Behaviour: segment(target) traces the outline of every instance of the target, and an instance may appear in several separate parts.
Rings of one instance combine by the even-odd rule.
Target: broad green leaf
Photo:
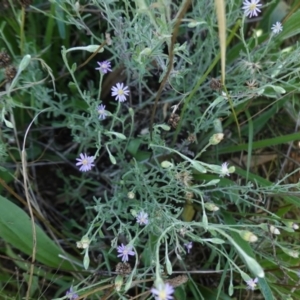
[[[291,17],[287,19],[287,20],[283,25],[283,31],[279,34],[278,35],[278,39],[284,40],[294,36],[300,33],[300,10],[297,10]]]
[[[276,145],[290,142],[295,141],[300,139],[300,133],[295,133],[291,134],[282,136],[278,136],[274,138],[266,139],[259,141],[257,141],[253,142],[252,147],[253,150],[261,148],[268,147]],[[231,146],[219,147],[218,152],[219,154],[232,153],[230,154],[237,152],[244,151],[248,149],[248,143],[244,144],[236,145]]]
[[[32,255],[33,243],[33,239],[31,221],[28,215],[23,210],[7,199],[1,196],[0,197],[0,236],[3,240],[24,253],[28,255]],[[51,267],[72,270],[75,268],[67,261],[63,261],[58,255],[66,255],[45,233],[40,227],[36,225],[36,239],[37,243],[36,248],[36,260],[43,264]]]
[[[55,8],[56,18],[57,25],[61,40],[62,39],[66,39],[66,25],[62,20],[66,19],[65,18],[65,13],[61,7],[59,5],[55,4]],[[57,1],[61,3],[61,0]]]
[[[142,140],[138,138],[134,139],[131,139],[128,145],[127,150],[131,155],[135,156],[137,153],[140,146],[142,142]]]
[[[176,288],[175,295],[176,299],[186,300],[186,291],[184,287],[184,285],[182,286],[180,286]]]
[[[259,286],[262,293],[264,297],[264,299],[268,299],[272,300],[275,299],[273,296],[272,292],[269,285],[268,284],[268,283],[265,278],[258,278]]]

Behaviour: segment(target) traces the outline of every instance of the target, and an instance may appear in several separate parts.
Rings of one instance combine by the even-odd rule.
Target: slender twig
[[[174,53],[174,46],[177,38],[179,27],[183,18],[191,3],[191,0],[186,0],[182,7],[181,11],[179,13],[173,30],[171,42],[169,49],[169,62],[167,71],[161,83],[155,98],[154,106],[152,112],[150,122],[150,137],[152,141],[152,133],[154,118],[156,111],[157,105],[160,98],[161,93],[168,79],[170,74],[173,67]]]

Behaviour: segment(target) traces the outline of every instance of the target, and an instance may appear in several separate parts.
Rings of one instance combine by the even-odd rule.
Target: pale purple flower
[[[114,97],[117,97],[114,99],[121,102],[125,102],[126,100],[126,96],[130,95],[129,94],[129,91],[127,86],[123,86],[125,85],[122,83],[117,83],[115,87],[114,85],[111,89],[112,93],[111,95]]]
[[[160,284],[156,287],[158,288],[151,288],[151,291],[156,300],[172,300],[173,298],[172,294],[174,293],[174,289],[173,286],[168,283],[164,283],[166,284]]]
[[[94,157],[92,156],[88,156],[85,154],[81,153],[80,156],[80,158],[76,158],[77,161],[76,166],[80,166],[79,170],[83,172],[85,172],[90,171],[93,166],[94,166],[93,161],[94,163]]]
[[[261,1],[259,0],[244,0],[242,9],[243,9],[246,16],[251,18],[252,17],[254,16],[257,17],[259,12],[261,12],[261,10],[257,7],[259,7],[263,5],[259,3]]]
[[[221,165],[221,175],[220,173],[219,177],[230,176],[229,170],[228,167],[229,163],[225,162]]]
[[[187,253],[189,254],[191,249],[192,249],[193,245],[193,242],[187,242],[189,243],[185,243],[184,245],[187,249]]]
[[[75,300],[75,299],[79,298],[78,294],[77,294],[73,291],[73,287],[71,285],[70,289],[66,292],[67,299],[71,300]]]
[[[254,290],[256,288],[258,280],[258,278],[253,278],[255,279],[251,279],[246,281],[247,287],[247,289]]]
[[[116,257],[122,257],[122,261],[125,262],[127,262],[129,259],[128,255],[134,256],[135,254],[136,253],[132,250],[132,246],[129,245],[125,246],[124,246],[122,242],[121,246],[118,246],[117,248],[117,252],[120,254]]]
[[[281,22],[276,22],[276,23],[272,25],[271,29],[273,33],[273,34],[277,34],[281,32],[283,30],[283,26],[282,26]]]
[[[147,225],[149,221],[148,218],[148,213],[146,213],[142,211],[141,212],[140,211],[136,217],[137,223],[140,225]]]
[[[104,61],[102,62],[98,62],[96,63],[100,66],[97,68],[95,69],[98,70],[102,73],[105,74],[112,71],[111,68],[111,63],[108,61]]]
[[[105,110],[105,108],[106,106],[102,104],[100,104],[97,109],[99,115],[99,119],[105,120],[104,119],[106,118],[107,114]]]

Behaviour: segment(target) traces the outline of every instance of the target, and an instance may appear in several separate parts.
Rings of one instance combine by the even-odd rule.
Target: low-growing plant
[[[28,285],[11,284],[3,263],[1,292],[6,299],[136,299],[154,298],[159,300],[180,299],[240,299],[262,297],[266,299],[298,299],[299,271],[298,260],[297,225],[299,201],[299,168],[291,165],[290,160],[297,163],[293,143],[299,140],[298,125],[298,75],[300,47],[294,40],[299,33],[299,3],[291,0],[290,6],[278,0],[262,2],[258,0],[232,1],[107,0],[97,1],[52,0],[47,3],[24,1],[18,7],[14,1],[5,1],[8,13],[2,20],[0,66],[5,68],[1,75],[0,107],[2,124],[0,149],[1,169],[1,236],[4,242],[3,255],[12,258],[18,269],[25,272],[22,279]],[[13,33],[17,35],[17,43],[12,40]],[[39,35],[43,36],[43,41],[36,40]]]

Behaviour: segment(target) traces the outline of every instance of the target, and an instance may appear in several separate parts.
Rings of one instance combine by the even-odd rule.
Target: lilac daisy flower
[[[173,298],[172,294],[174,293],[174,288],[168,283],[164,284],[159,284],[157,288],[152,288],[151,291],[156,300],[172,300]]]
[[[189,254],[191,249],[192,249],[193,245],[193,242],[187,242],[189,243],[185,243],[184,245],[187,249],[187,253]]]
[[[77,294],[73,291],[73,287],[71,285],[70,289],[66,292],[67,299],[72,300],[74,300],[78,298],[79,297],[78,294]]]
[[[125,246],[124,246],[122,242],[121,246],[118,246],[117,248],[117,252],[120,254],[116,257],[122,257],[122,261],[125,262],[127,262],[129,259],[128,255],[134,256],[135,254],[136,253],[132,250],[132,246],[129,245]]]
[[[148,218],[148,213],[146,213],[142,211],[140,212],[139,212],[136,218],[138,224],[141,225],[147,225],[149,221]]]
[[[229,163],[225,162],[221,165],[221,174],[218,176],[222,177],[226,176],[230,176],[229,170],[228,167]]]
[[[254,290],[256,288],[258,280],[258,278],[254,278],[256,279],[251,279],[246,281],[247,287],[247,289]]]
[[[100,66],[97,68],[94,69],[101,71],[100,72],[104,74],[105,74],[112,71],[111,68],[111,63],[108,61],[104,61],[102,62],[98,62],[96,63]]]
[[[259,12],[261,12],[261,10],[257,7],[259,7],[263,5],[259,3],[261,1],[259,0],[244,0],[242,9],[243,9],[246,16],[251,18],[252,17],[254,16],[257,17]]]
[[[81,153],[80,156],[80,158],[76,158],[77,161],[76,166],[80,166],[79,170],[83,172],[90,171],[93,166],[94,166],[93,161],[94,163],[94,157],[92,156],[88,156],[85,154]]]
[[[128,88],[126,85],[125,87],[123,83],[117,83],[115,87],[114,85],[111,89],[112,93],[111,95],[114,97],[116,97],[115,100],[122,102],[126,101],[126,96],[128,96],[129,92]]]
[[[105,110],[105,108],[106,106],[102,104],[100,104],[97,109],[99,115],[99,119],[105,120],[104,119],[106,118],[107,114]]]
[[[281,32],[283,30],[283,26],[282,26],[281,22],[276,22],[276,23],[272,25],[271,29],[273,33],[273,34],[277,34]]]

